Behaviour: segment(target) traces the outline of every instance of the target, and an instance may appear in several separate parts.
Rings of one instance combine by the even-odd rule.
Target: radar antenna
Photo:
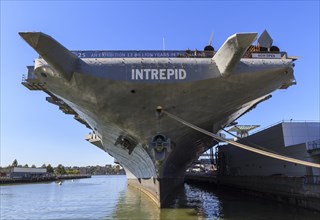
[[[265,51],[276,52],[280,52],[280,49],[276,46],[273,45],[273,40],[267,31],[268,30],[264,30],[264,31],[259,37],[257,42],[259,47],[260,47],[260,51]]]

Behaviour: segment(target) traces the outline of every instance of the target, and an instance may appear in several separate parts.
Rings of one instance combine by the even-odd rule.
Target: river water
[[[201,187],[189,184],[185,184],[183,188],[177,190],[170,200],[169,208],[159,210],[145,195],[135,188],[127,187],[125,176],[94,176],[88,179],[66,180],[60,185],[54,182],[50,183],[6,185],[0,186],[0,196],[1,220],[10,219],[26,219],[31,220],[46,219],[95,219],[99,220],[116,219],[132,219],[141,220],[148,219],[152,220],[177,219],[185,220],[190,219],[241,219],[245,220],[256,219],[273,219],[271,220],[301,219],[305,220],[320,219],[320,213],[297,207],[283,204],[246,195],[242,193],[222,191],[211,187]]]

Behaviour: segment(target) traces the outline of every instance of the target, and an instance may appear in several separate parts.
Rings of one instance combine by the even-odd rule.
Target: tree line
[[[45,164],[38,168],[46,168],[47,169],[47,173],[58,175],[79,174],[101,175],[121,175],[125,174],[125,172],[123,168],[119,165],[118,164],[114,165],[110,165],[110,164],[103,166],[95,165],[97,166],[92,166],[80,167],[76,166],[70,167],[66,167],[61,164],[60,164],[56,167],[52,167],[51,163],[47,165]],[[12,164],[7,167],[1,168],[0,166],[0,172],[2,173],[6,173],[10,172],[11,168],[14,167],[20,167],[29,168],[28,164],[22,165],[17,163],[19,162],[15,159],[12,163]],[[30,167],[33,168],[37,168],[35,165],[31,165]]]

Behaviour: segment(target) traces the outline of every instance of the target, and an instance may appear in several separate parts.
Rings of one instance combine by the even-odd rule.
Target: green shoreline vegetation
[[[11,172],[12,168],[16,167],[27,168],[46,168],[48,174],[56,176],[67,175],[125,175],[125,171],[124,170],[120,165],[116,164],[115,165],[107,164],[104,166],[97,165],[95,166],[84,166],[86,167],[80,166],[64,166],[60,164],[56,167],[52,167],[51,164],[45,165],[47,164],[43,164],[41,167],[37,167],[34,165],[29,166],[28,164],[23,165],[19,164],[17,160],[15,159],[12,163],[12,164],[6,167],[0,167],[0,177],[9,177]]]

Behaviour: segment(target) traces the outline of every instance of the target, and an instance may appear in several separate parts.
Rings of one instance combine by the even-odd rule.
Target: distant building
[[[81,167],[79,168],[80,174],[87,174],[88,172],[87,173],[88,168],[86,167]]]
[[[266,150],[274,153],[302,160],[320,164],[320,122],[283,122],[242,139],[239,142],[250,146]],[[224,145],[219,147],[218,152],[218,173],[222,175],[235,176],[267,176],[274,175],[293,176],[297,177],[309,175],[320,175],[320,169],[305,166],[268,157],[241,149],[232,145]]]
[[[31,168],[17,167],[13,167],[10,172],[10,177],[14,179],[35,179],[43,177],[47,175],[47,169],[45,168]]]

